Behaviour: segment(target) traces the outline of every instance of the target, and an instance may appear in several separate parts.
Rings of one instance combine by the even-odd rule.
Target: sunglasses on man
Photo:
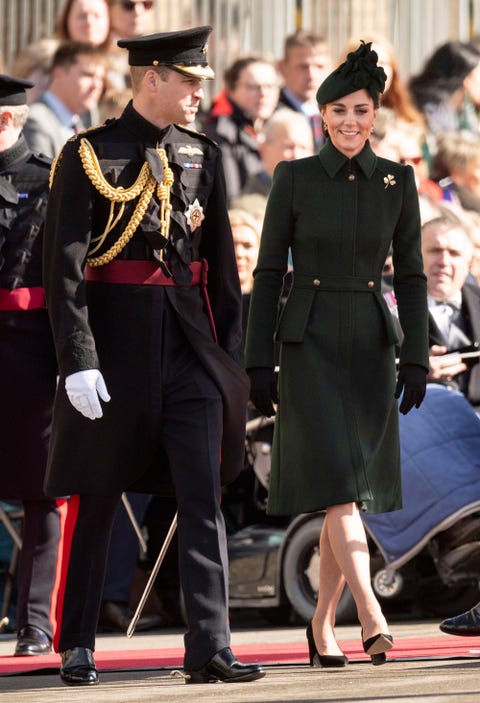
[[[128,12],[134,11],[137,6],[142,6],[145,11],[151,10],[153,6],[153,0],[141,0],[137,2],[133,0],[121,0],[115,4],[122,6],[121,7]]]

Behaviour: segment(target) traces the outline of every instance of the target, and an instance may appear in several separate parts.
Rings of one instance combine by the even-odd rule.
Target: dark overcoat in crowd
[[[44,497],[43,488],[56,380],[56,367],[55,354],[47,312],[44,306],[42,288],[42,247],[43,225],[47,205],[50,159],[32,154],[23,136],[11,147],[0,153],[0,384],[2,401],[0,405],[0,497],[7,499],[40,499]],[[14,310],[10,298],[17,294],[18,306]],[[37,294],[37,303],[31,297]]]
[[[225,200],[225,188],[220,151],[210,139],[172,124],[162,131],[141,117],[130,103],[120,118],[68,141],[58,160],[53,180],[47,215],[44,264],[47,298],[60,368],[60,381],[56,400],[46,487],[50,495],[99,493],[106,494],[128,489],[155,493],[163,491],[168,466],[158,439],[162,399],[161,354],[165,305],[171,306],[186,338],[218,386],[223,398],[222,481],[231,481],[243,467],[245,412],[249,381],[242,367],[241,294]],[[79,152],[81,140],[87,138],[98,160],[97,173],[114,188],[133,186],[146,160],[159,184],[164,172],[155,147],[164,147],[172,173],[170,237],[167,242],[160,232],[160,205],[157,195],[153,196],[131,240],[118,254],[117,259],[160,261],[162,250],[178,286],[136,285],[114,285],[85,279],[86,254],[96,244],[92,241],[106,229],[112,203],[95,187],[85,171]],[[103,404],[103,418],[94,421],[87,419],[71,406],[64,389],[65,376],[89,368],[100,368],[113,401]],[[199,285],[191,285],[190,263],[204,259],[209,263],[208,293],[218,344],[214,340],[205,300]],[[94,257],[108,250],[125,229],[139,200],[126,201],[123,214],[115,204],[117,221]],[[197,227],[190,227],[195,212]]]
[[[476,285],[471,283],[465,282],[461,290],[462,301],[461,306],[461,313],[464,325],[464,331],[469,341],[473,344],[480,344],[480,288]],[[477,362],[470,365],[465,377],[463,373],[460,380],[461,389],[467,397],[470,403],[476,408],[480,407],[480,363]],[[430,345],[443,345],[448,347],[448,340],[446,340],[435,322],[431,314],[429,317],[429,341]]]
[[[274,366],[274,340],[280,342],[279,402],[275,426],[269,496],[269,513],[287,514],[318,510],[334,504],[356,502],[372,513],[401,508],[401,490],[397,402],[395,398],[395,345],[397,338],[390,313],[380,289],[382,268],[392,243],[395,273],[394,286],[404,336],[399,364],[418,364],[428,369],[428,308],[420,245],[420,218],[413,169],[375,156],[368,143],[359,155],[349,160],[328,141],[318,155],[292,162],[283,162],[277,167],[268,203],[250,308],[246,347],[246,368]],[[278,320],[277,307],[290,249],[293,257],[293,285]]]

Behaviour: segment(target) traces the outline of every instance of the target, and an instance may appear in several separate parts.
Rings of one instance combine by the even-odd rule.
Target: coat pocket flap
[[[293,287],[283,309],[280,314],[275,335],[275,341],[286,342],[302,342],[306,327],[315,295],[315,290],[301,289]]]

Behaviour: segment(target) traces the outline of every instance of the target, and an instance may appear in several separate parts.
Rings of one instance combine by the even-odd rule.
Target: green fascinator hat
[[[335,101],[344,96],[365,88],[375,102],[378,98],[378,94],[383,92],[386,80],[386,75],[384,69],[377,65],[378,57],[377,53],[371,49],[372,42],[366,43],[362,41],[359,47],[354,51],[349,53],[345,62],[329,75],[322,83],[318,89],[316,96],[318,104],[323,105]]]

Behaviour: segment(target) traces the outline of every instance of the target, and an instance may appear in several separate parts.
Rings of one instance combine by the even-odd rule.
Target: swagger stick
[[[139,525],[134,514],[129,501],[125,493],[122,493],[121,498],[124,506],[133,528],[137,536],[141,548],[144,553],[148,552],[147,551],[147,546],[144,539]]]
[[[138,605],[126,633],[128,638],[131,638],[141,614],[159,571],[161,565],[174,534],[177,526],[177,513],[175,513],[171,524],[159,554]]]

